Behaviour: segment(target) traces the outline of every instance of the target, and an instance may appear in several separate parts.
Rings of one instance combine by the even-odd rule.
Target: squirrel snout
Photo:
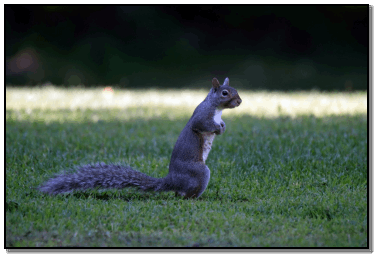
[[[236,100],[235,98],[236,106],[239,106],[242,102],[242,101],[239,95],[237,95]]]

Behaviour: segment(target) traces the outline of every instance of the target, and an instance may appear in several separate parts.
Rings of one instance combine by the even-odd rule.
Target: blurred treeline
[[[214,6],[198,5],[120,6],[73,6],[5,5],[5,30],[6,84],[15,86],[52,84],[60,86],[81,85],[85,86],[106,85],[118,85],[125,88],[146,87],[210,87],[212,78],[217,76],[221,82],[225,76],[230,77],[231,85],[249,89],[288,90],[363,90],[367,87],[369,29],[368,5],[354,6],[332,5],[221,5]]]

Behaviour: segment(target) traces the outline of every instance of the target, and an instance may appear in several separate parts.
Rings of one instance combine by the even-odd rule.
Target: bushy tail
[[[165,191],[163,180],[146,175],[129,167],[117,165],[106,165],[103,163],[99,163],[94,165],[87,165],[77,168],[73,174],[65,174],[59,175],[49,180],[38,188],[42,192],[54,195],[60,193],[64,193],[76,190],[80,191],[97,188],[117,188],[119,189],[131,186],[137,187],[145,191]]]

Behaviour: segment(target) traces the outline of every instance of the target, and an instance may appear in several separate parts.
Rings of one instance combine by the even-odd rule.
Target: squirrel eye
[[[228,95],[228,91],[227,90],[223,90],[222,92],[222,96],[227,96]]]

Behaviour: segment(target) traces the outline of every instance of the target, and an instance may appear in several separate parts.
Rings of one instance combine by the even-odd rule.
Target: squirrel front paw
[[[224,133],[226,128],[226,126],[224,122],[225,121],[221,121],[220,125],[216,127],[218,127],[217,131],[215,131],[216,136],[217,135],[220,135]]]

